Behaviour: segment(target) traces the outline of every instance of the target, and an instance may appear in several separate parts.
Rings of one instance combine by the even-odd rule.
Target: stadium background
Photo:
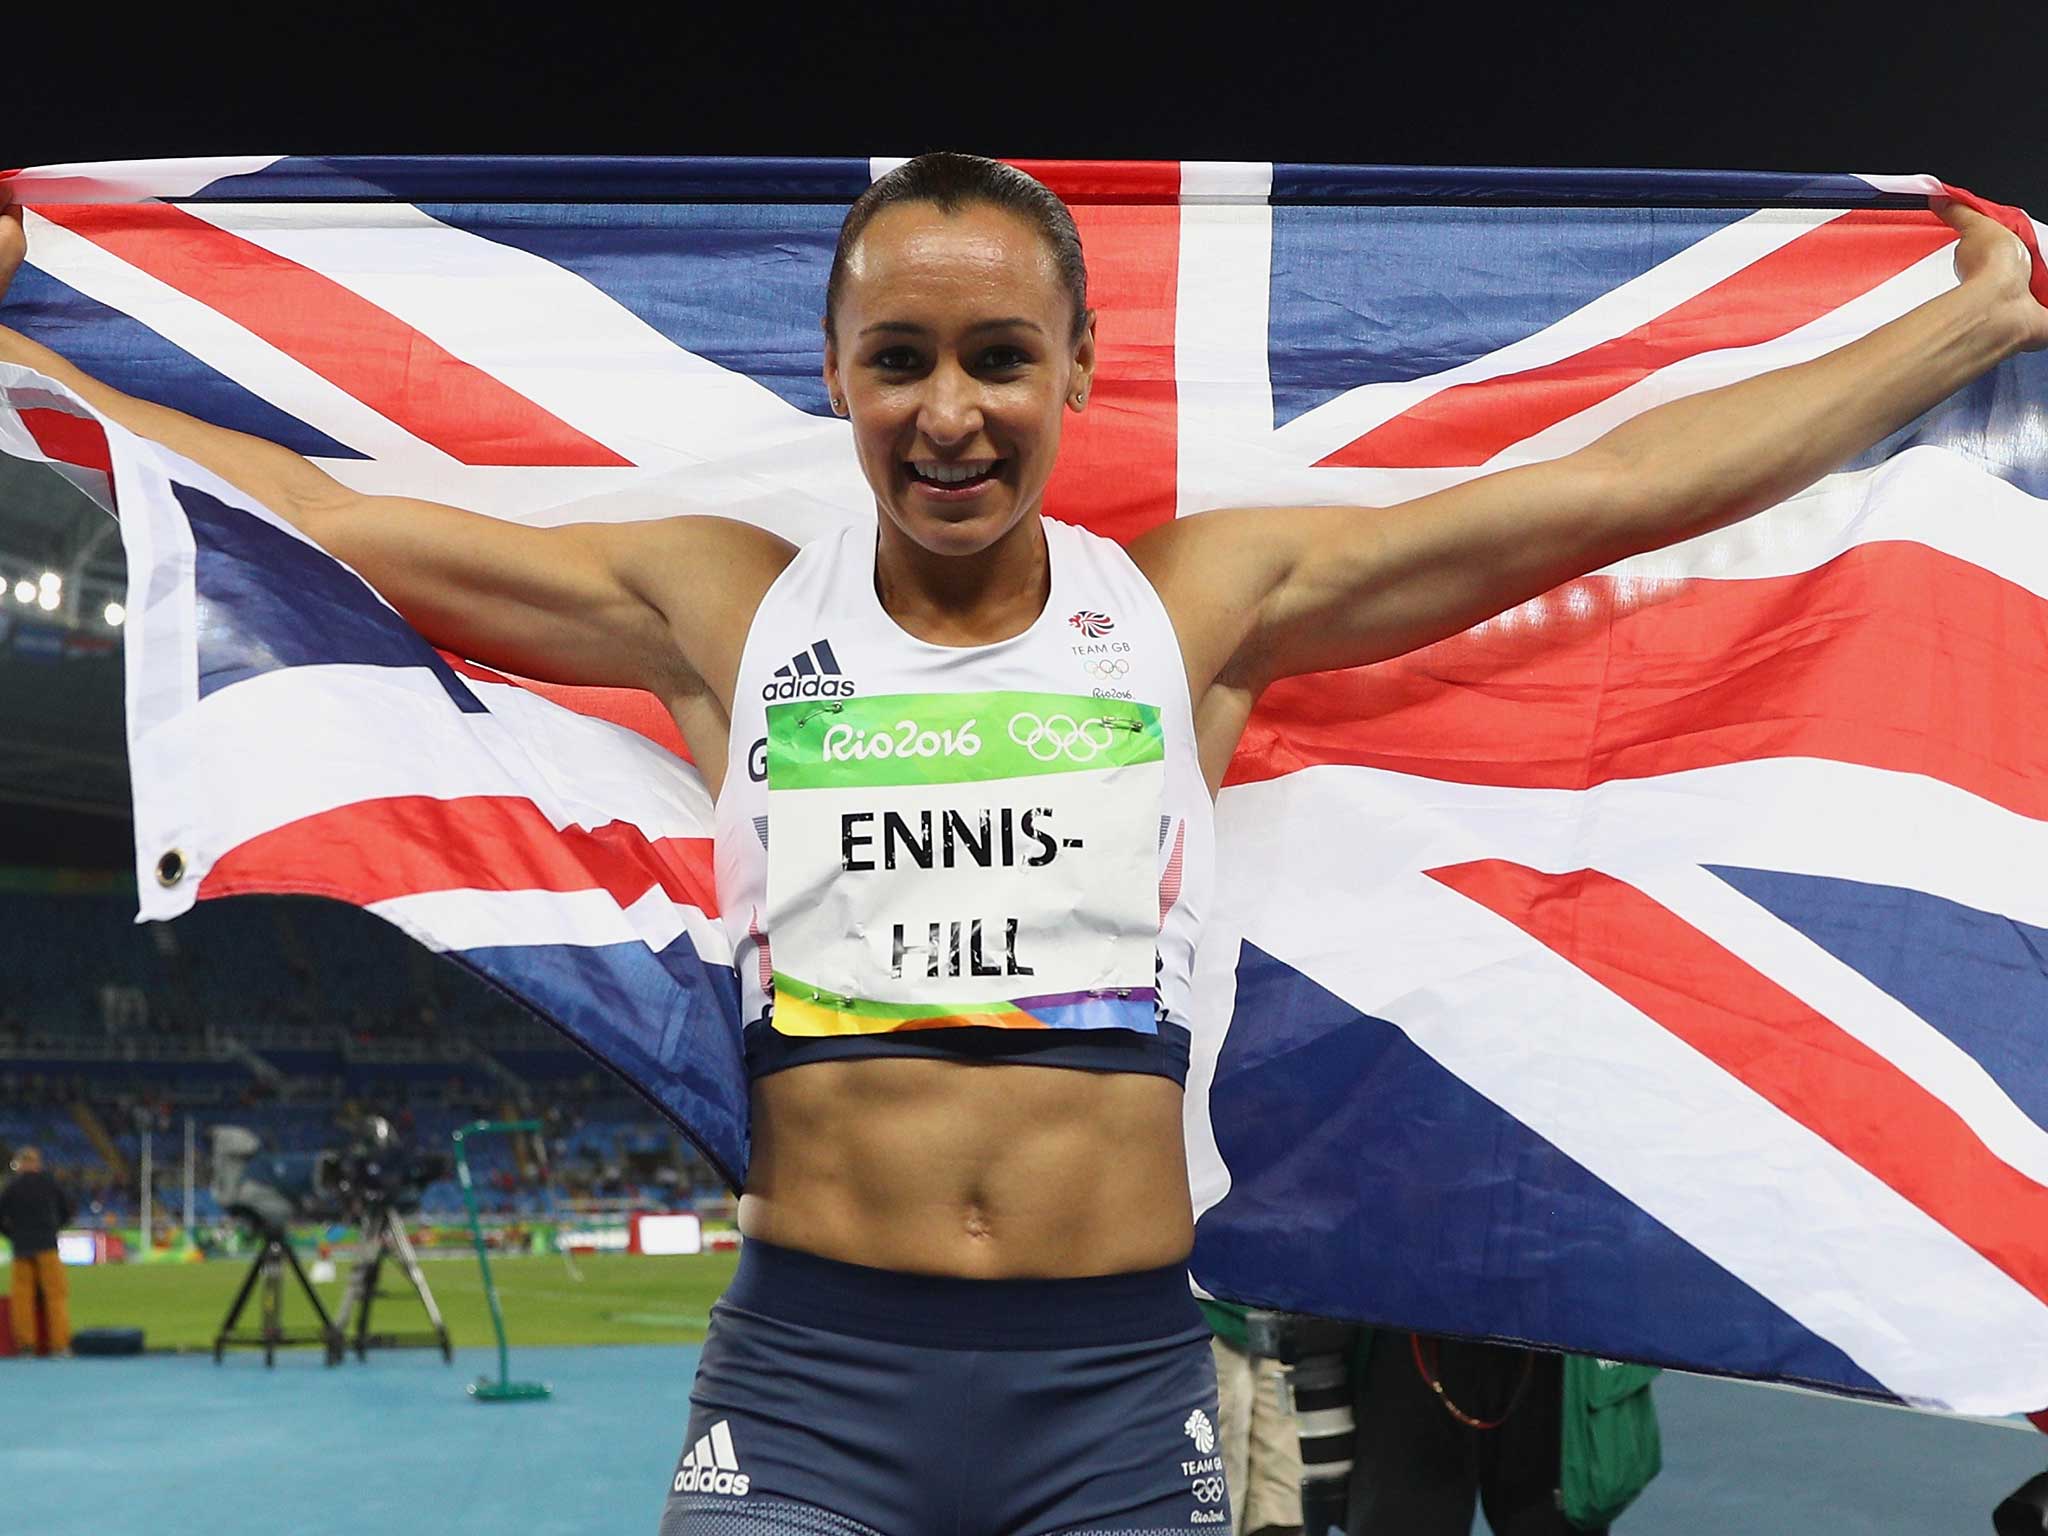
[[[337,1145],[358,1110],[389,1114],[421,1146],[480,1116],[547,1114],[553,1186],[519,1140],[484,1142],[478,1191],[506,1256],[498,1270],[520,1358],[559,1389],[529,1427],[477,1426],[458,1396],[491,1337],[473,1262],[427,1266],[463,1358],[380,1357],[353,1379],[294,1358],[272,1377],[173,1361],[156,1378],[38,1383],[36,1480],[18,1480],[27,1399],[13,1376],[0,1383],[0,1479],[45,1501],[27,1506],[41,1530],[136,1529],[120,1511],[147,1509],[162,1532],[271,1528],[280,1506],[306,1531],[370,1520],[462,1530],[647,1530],[679,1436],[691,1351],[731,1260],[584,1256],[576,1283],[547,1247],[555,1222],[657,1206],[727,1219],[730,1199],[681,1139],[625,1087],[510,1004],[363,914],[321,902],[256,899],[207,905],[168,929],[134,927],[116,604],[125,575],[110,524],[58,481],[0,460],[0,1144],[41,1143],[92,1222],[140,1262],[75,1271],[77,1322],[143,1324],[154,1345],[205,1345],[243,1266],[197,1259],[237,1243],[206,1191],[206,1129],[243,1123],[284,1149]],[[185,17],[136,20],[95,39],[88,69],[17,20],[0,158],[10,164],[238,152],[871,154],[945,145],[1048,156],[1932,171],[2006,201],[2048,209],[2048,113],[2036,84],[2048,22],[2038,4],[1964,5],[1906,36],[1873,31],[1868,8],[1822,3],[1745,20],[1734,7],[1681,14],[1604,5],[1510,19],[1420,3],[1288,18],[1192,8],[1110,45],[1079,9],[1020,24],[1006,7],[895,14],[749,7],[742,18],[514,15],[486,26],[457,11],[278,15],[201,34]],[[1671,1465],[1622,1530],[1983,1529],[1989,1504],[2043,1460],[2027,1435],[1726,1384],[1671,1381],[1661,1388]],[[122,1504],[103,1486],[112,1456],[150,1456],[156,1495]],[[446,1180],[428,1189],[419,1224],[459,1239],[460,1196]],[[149,1232],[140,1227],[143,1134],[156,1172]],[[183,1143],[189,1122],[200,1151],[188,1225]],[[263,1466],[283,1454],[294,1469],[289,1494]],[[346,1232],[306,1229],[308,1247],[345,1244]],[[202,1425],[240,1448],[201,1448]]]

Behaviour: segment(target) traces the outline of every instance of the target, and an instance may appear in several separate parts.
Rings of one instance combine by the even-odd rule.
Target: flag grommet
[[[186,861],[182,851],[174,848],[164,853],[156,863],[156,876],[159,884],[167,889],[177,886],[182,880],[186,872]]]

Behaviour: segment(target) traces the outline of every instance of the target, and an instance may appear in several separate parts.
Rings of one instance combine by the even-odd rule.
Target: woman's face
[[[1092,320],[1076,343],[1071,305],[1050,249],[1031,223],[1000,208],[974,204],[948,215],[929,203],[887,207],[870,222],[849,258],[833,334],[828,334],[824,376],[829,390],[847,406],[860,463],[884,520],[935,555],[973,555],[990,547],[1037,509],[1057,455],[1062,411],[1086,394],[1095,361]]]

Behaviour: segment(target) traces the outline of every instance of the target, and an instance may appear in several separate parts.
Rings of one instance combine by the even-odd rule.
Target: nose
[[[943,448],[956,446],[978,435],[984,426],[979,382],[963,368],[950,362],[933,371],[928,377],[918,418],[919,431],[935,446]]]

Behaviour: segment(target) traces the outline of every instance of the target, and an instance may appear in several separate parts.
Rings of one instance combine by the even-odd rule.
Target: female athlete
[[[56,377],[114,420],[216,471],[354,567],[434,644],[535,679],[650,690],[669,708],[717,800],[717,882],[741,977],[754,1137],[739,1219],[748,1244],[706,1344],[663,1533],[1202,1531],[1228,1519],[1213,1439],[1214,1373],[1183,1270],[1193,1239],[1180,1110],[1193,947],[1210,889],[1210,802],[1262,689],[1286,675],[1379,662],[1455,633],[1587,571],[1736,521],[1789,496],[2019,350],[2048,345],[2024,247],[1993,221],[1952,206],[1959,286],[1829,356],[1649,411],[1580,451],[1393,506],[1224,510],[1175,520],[1121,547],[1040,516],[1066,412],[1086,410],[1097,353],[1079,241],[1065,206],[1023,173],[971,156],[929,155],[879,180],[848,213],[826,296],[824,378],[875,498],[876,522],[798,548],[753,526],[709,516],[535,530],[433,503],[356,494],[291,452],[116,393],[25,338],[0,330],[0,357]],[[0,228],[0,288],[25,255],[17,209]],[[1104,687],[1102,655],[1129,666]]]

